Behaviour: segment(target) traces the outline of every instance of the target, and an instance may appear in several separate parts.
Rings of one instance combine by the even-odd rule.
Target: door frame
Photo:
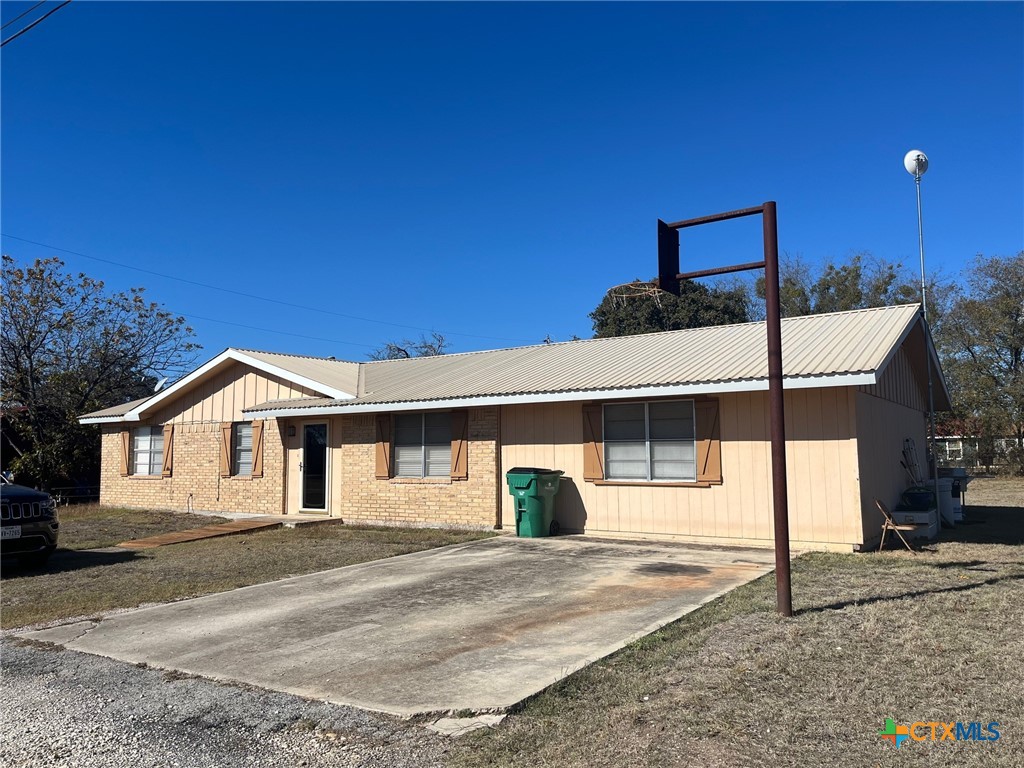
[[[297,512],[303,514],[319,514],[330,516],[331,512],[331,466],[332,462],[331,439],[331,419],[314,419],[304,420],[299,423],[300,434],[299,439],[298,461],[300,462]],[[305,427],[323,424],[325,428],[325,487],[324,491],[325,499],[324,508],[305,508],[304,503],[304,491],[305,475],[302,466],[304,462],[305,438]]]

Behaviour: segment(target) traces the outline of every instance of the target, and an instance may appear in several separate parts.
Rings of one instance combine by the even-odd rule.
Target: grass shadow
[[[883,595],[839,601],[824,605],[799,609],[793,613],[799,615],[811,614],[834,610],[838,610],[855,605],[860,606],[939,594],[965,592],[1006,581],[1024,581],[1024,574],[1010,574],[972,583],[932,589],[916,590],[895,594]]]
[[[982,544],[1000,544],[1014,546],[1024,544],[1024,507],[971,506],[966,509],[964,522],[951,529],[942,529],[938,541]]]
[[[0,571],[0,577],[5,581],[39,575],[69,572],[127,562],[137,558],[137,552],[130,550],[102,552],[57,549],[46,564],[34,566],[22,563],[12,557],[9,563],[5,560]]]

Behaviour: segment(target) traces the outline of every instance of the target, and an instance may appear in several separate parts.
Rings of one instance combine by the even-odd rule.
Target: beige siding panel
[[[231,414],[240,413],[242,408],[241,403],[236,411],[235,404],[235,396],[234,379],[229,372],[225,374],[222,388],[223,398],[223,414]]]
[[[329,456],[330,468],[329,473],[330,489],[329,515],[337,515],[343,507],[345,484],[343,441],[344,437],[343,430],[343,416],[333,416],[328,421],[329,442],[330,450]]]
[[[924,412],[927,408],[927,382],[916,374],[905,346],[900,348],[876,385],[858,387],[859,391]]]
[[[178,397],[154,414],[151,423],[216,423],[249,420],[243,413],[243,409],[265,402],[270,397],[290,398],[315,396],[316,392],[300,387],[293,387],[288,382],[238,363],[210,377],[203,383]]]
[[[771,497],[772,491],[770,447],[767,453],[761,451],[760,458],[763,476],[754,478],[757,489],[758,498],[766,499]],[[771,539],[773,534],[773,515],[757,515],[759,524],[758,531],[758,538],[765,539]],[[770,437],[770,415],[766,406],[761,411],[761,434],[765,435]],[[753,414],[750,418],[757,418]]]
[[[285,493],[286,501],[285,508],[286,514],[294,514],[300,512],[301,502],[301,475],[299,469],[299,464],[302,458],[302,435],[301,420],[286,420],[283,439],[286,455],[286,489]],[[295,435],[288,436],[289,427],[295,427]]]
[[[745,510],[750,514],[757,514],[757,502],[753,477],[753,452],[765,439],[759,432],[753,433],[741,429],[737,435],[736,448],[736,455],[732,457],[735,467],[734,476],[741,479],[738,484],[739,496],[738,503],[732,502],[727,506],[727,518],[724,526],[720,526],[718,536],[742,537],[742,516]],[[753,393],[743,393],[737,399],[738,418],[748,425],[753,410],[751,404],[756,397]],[[723,438],[723,465],[725,462],[725,442]]]
[[[244,377],[244,390],[246,402],[250,400],[255,401],[259,400],[256,386],[257,382],[257,373],[252,370],[247,370]]]
[[[222,374],[211,381],[211,393],[209,398],[211,414],[222,414],[225,412],[224,403],[224,396],[225,382]]]
[[[652,496],[652,516],[650,530],[656,534],[662,534],[669,533],[672,529],[668,524],[665,496],[656,494]],[[697,531],[698,535],[701,535],[702,524]]]
[[[771,545],[772,528],[769,429],[766,392],[726,394],[719,397],[722,435],[723,484],[706,488],[670,487],[655,485],[601,485],[583,482],[582,403],[503,406],[501,421],[501,472],[516,466],[549,466],[567,473],[555,503],[556,516],[564,529],[598,533],[670,535],[687,540]],[[858,471],[856,447],[850,429],[850,389],[787,391],[787,448],[790,485],[791,538],[795,547],[847,549],[861,543],[860,497],[856,492]],[[514,508],[507,492],[502,497],[502,524],[514,527]]]
[[[848,390],[835,390],[836,397],[831,405],[821,404],[820,417],[824,432],[839,436],[845,431],[846,419],[845,411],[848,406]],[[842,540],[841,518],[831,505],[826,505],[818,519],[819,527],[816,534],[827,540]],[[842,458],[842,441],[838,439],[823,445],[820,454],[822,463],[826,469],[841,466]],[[842,474],[827,470],[823,474],[825,496],[829,499],[843,498]]]
[[[231,384],[233,391],[233,395],[237,411],[240,415],[242,409],[239,404],[243,405],[248,402],[245,389],[245,375],[246,369],[238,365],[235,370],[235,374],[232,379]]]
[[[904,470],[900,465],[904,440],[911,437],[916,443],[920,465],[925,467],[927,430],[925,413],[860,391],[857,396],[856,414],[859,463],[862,493],[863,531],[864,542],[870,545],[878,541],[880,535],[881,515],[873,504],[877,497],[892,509],[908,482]]]

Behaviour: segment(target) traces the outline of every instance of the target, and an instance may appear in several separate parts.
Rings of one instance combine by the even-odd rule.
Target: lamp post
[[[928,169],[928,157],[919,150],[911,150],[904,156],[904,168],[915,178],[917,205],[920,264],[922,306],[926,322],[927,319],[926,277],[923,232],[923,221],[921,197],[921,178]]]
[[[904,156],[904,167],[915,179],[917,205],[922,309],[925,322],[925,350],[928,384],[929,424],[930,428],[928,452],[930,459],[927,463],[933,475],[933,483],[937,513],[941,528],[941,505],[939,499],[937,456],[935,448],[936,429],[935,428],[934,389],[931,359],[930,331],[928,327],[928,314],[922,208],[921,197],[921,178],[927,170],[929,165],[927,156],[919,150],[911,150]]]

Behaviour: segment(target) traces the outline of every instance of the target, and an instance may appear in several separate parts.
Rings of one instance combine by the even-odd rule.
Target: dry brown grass
[[[59,548],[64,549],[80,550],[115,546],[121,542],[160,534],[185,530],[223,522],[226,518],[167,511],[155,511],[101,506],[96,504],[61,507],[58,512],[60,523]]]
[[[141,551],[97,552],[57,552],[43,571],[5,567],[0,588],[0,622],[4,629],[201,595],[480,538],[494,534],[480,531],[417,529],[329,524],[268,531],[206,540]],[[78,541],[124,541],[142,530],[147,536],[167,530],[139,529],[132,519],[119,531],[110,518],[101,516],[103,534],[79,532]],[[201,524],[208,524],[213,518],[203,517]]]
[[[971,524],[946,533],[919,555],[897,550],[859,555],[810,554],[796,560],[792,574],[796,616],[786,620],[774,614],[774,581],[771,575],[740,588],[661,631],[572,676],[535,698],[493,731],[473,734],[455,743],[450,761],[457,766],[955,766],[1018,766],[1024,763],[1024,554],[1024,480],[978,480],[969,489]],[[886,716],[905,724],[917,721],[999,721],[1003,738],[996,742],[907,742],[898,750],[877,736]]]

